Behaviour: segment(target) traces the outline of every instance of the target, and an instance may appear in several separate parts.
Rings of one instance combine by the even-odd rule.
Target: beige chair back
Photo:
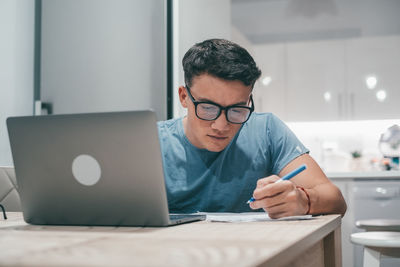
[[[3,205],[6,211],[21,211],[20,197],[17,191],[17,185],[15,176],[15,172],[13,167],[0,167],[0,204]]]

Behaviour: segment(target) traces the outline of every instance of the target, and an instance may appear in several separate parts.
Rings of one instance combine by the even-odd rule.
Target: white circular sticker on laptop
[[[88,155],[83,154],[78,156],[73,160],[72,165],[72,172],[75,179],[80,183],[86,186],[91,186],[95,184],[100,180],[101,174],[101,170],[100,165],[97,160],[93,157],[89,155]]]

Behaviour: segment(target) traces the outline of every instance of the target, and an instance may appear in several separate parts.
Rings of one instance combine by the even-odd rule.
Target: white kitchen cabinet
[[[354,221],[372,219],[400,219],[399,207],[400,205],[400,181],[391,179],[388,180],[380,179],[369,180],[355,179],[351,191],[354,209]],[[359,245],[353,245],[353,249],[354,267],[363,267],[363,247]],[[382,258],[380,267],[396,267],[400,266],[400,258]],[[353,232],[363,232],[364,230],[357,228],[353,225]]]
[[[347,211],[342,220],[342,254],[344,267],[362,267],[362,251],[361,246],[353,245],[350,241],[350,233],[364,231],[355,227],[356,220],[371,219],[399,219],[400,215],[397,210],[400,204],[400,171],[391,171],[389,172],[364,172],[342,173],[326,173],[331,180],[341,191],[347,203]],[[398,259],[386,258],[381,261],[381,267],[390,267],[399,266],[400,262]]]
[[[256,110],[263,112],[273,112],[286,121],[315,121],[338,120],[382,119],[392,119],[400,117],[400,91],[398,87],[400,83],[400,76],[398,72],[400,68],[400,36],[384,36],[380,37],[354,38],[337,40],[294,42],[254,46],[255,58],[264,74],[256,85],[255,96]],[[376,75],[378,81],[375,89],[368,89],[365,80],[368,75]],[[387,96],[384,101],[379,101],[376,95],[379,90],[385,90]],[[267,86],[262,84],[262,79],[267,76],[271,76],[271,83]]]
[[[387,36],[385,37],[375,37],[355,39],[350,39],[346,41],[346,61],[347,85],[350,117],[354,119],[396,119],[400,117],[400,77],[399,73],[400,67],[400,36]],[[375,89],[368,89],[366,85],[365,79],[367,75],[375,75],[377,79],[377,83]],[[381,102],[377,99],[376,95],[379,90],[385,90],[387,95],[385,100]]]
[[[286,44],[271,45],[257,47],[254,52],[255,59],[262,71],[262,76],[255,87],[254,94],[255,107],[257,111],[272,112],[282,118],[286,118],[286,74],[285,70]],[[263,85],[263,78],[270,77],[271,79],[269,85]]]
[[[287,64],[286,70],[287,76],[287,93],[285,106],[287,107],[286,120],[290,121],[315,120],[336,120],[344,118],[343,103],[345,83],[345,74],[343,70],[345,65],[344,60],[344,43],[341,41],[322,41],[318,42],[299,42],[287,44],[287,56],[286,60]]]

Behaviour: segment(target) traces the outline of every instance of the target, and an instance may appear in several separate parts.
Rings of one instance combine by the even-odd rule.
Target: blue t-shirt
[[[191,144],[184,133],[182,118],[158,122],[158,127],[167,193],[169,209],[171,213],[216,212],[247,212],[252,211],[246,203],[253,193],[258,179],[274,174],[278,174],[289,162],[308,151],[292,132],[284,123],[271,113],[253,113],[248,121],[243,125],[227,147],[222,152],[212,152],[205,149],[199,149]]]

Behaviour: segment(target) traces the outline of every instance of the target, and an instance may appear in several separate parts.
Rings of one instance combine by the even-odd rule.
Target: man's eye
[[[233,112],[239,114],[246,112],[248,110],[241,108],[234,108],[230,110]]]
[[[213,105],[209,105],[205,104],[206,105],[201,105],[201,108],[204,110],[208,111],[212,111],[216,109],[217,109],[217,107]]]

